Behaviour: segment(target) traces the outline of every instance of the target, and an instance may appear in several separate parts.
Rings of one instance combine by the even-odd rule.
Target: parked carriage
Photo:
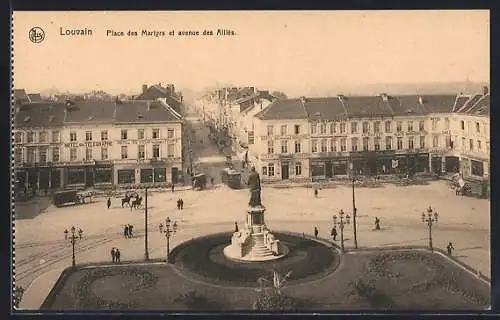
[[[229,168],[226,168],[221,171],[221,178],[222,182],[228,186],[233,189],[239,189],[241,186],[241,173],[237,170]]]
[[[193,175],[193,189],[195,189],[202,190],[206,188],[207,182],[206,175],[202,173],[198,174]]]

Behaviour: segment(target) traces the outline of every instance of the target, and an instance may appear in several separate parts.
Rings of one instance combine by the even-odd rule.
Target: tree
[[[24,288],[23,288],[20,286],[15,286],[13,289],[13,304],[15,309],[18,309],[24,293]]]
[[[274,269],[273,273],[272,280],[268,279],[264,277],[260,277],[257,281],[260,287],[256,290],[258,293],[256,300],[252,306],[256,310],[270,311],[277,310],[292,310],[297,307],[297,303],[294,298],[282,294],[281,290],[285,285],[292,272],[290,271],[284,276]]]
[[[271,94],[276,97],[282,100],[283,100],[287,99],[287,95],[284,93],[280,91],[273,91]]]

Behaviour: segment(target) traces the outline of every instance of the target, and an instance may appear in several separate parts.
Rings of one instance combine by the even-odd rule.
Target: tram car
[[[193,175],[193,189],[197,190],[195,189],[201,190],[206,189],[207,181],[206,175],[204,173],[201,173]]]

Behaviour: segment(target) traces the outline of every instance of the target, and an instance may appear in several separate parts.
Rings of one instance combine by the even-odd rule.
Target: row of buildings
[[[143,86],[142,92],[134,100],[122,101],[73,101],[68,99],[64,102],[46,101],[15,103],[13,138],[13,157],[17,188],[21,190],[28,188],[39,190],[54,188],[95,186],[102,185],[150,183],[175,183],[181,178],[183,167],[183,134],[182,100],[174,93],[173,86],[165,89],[159,85]]]
[[[477,94],[408,95],[347,96],[339,95],[334,97],[287,99],[282,100],[270,99],[265,106],[254,101],[243,108],[234,101],[236,112],[232,113],[233,118],[228,122],[232,124],[231,137],[240,145],[246,147],[246,157],[259,171],[263,181],[326,179],[349,176],[353,174],[410,174],[423,172],[441,174],[459,172],[465,176],[481,178],[488,178],[490,145],[489,125],[490,95],[485,87],[484,92]],[[198,102],[198,107],[211,122],[218,113],[217,104],[221,109],[220,97],[204,98]]]

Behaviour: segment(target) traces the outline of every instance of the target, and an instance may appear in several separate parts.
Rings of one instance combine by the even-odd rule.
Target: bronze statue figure
[[[251,170],[248,180],[248,184],[250,191],[251,195],[249,203],[250,206],[255,207],[260,206],[262,205],[261,200],[261,191],[260,178],[258,173],[256,172],[255,167],[252,167]]]

